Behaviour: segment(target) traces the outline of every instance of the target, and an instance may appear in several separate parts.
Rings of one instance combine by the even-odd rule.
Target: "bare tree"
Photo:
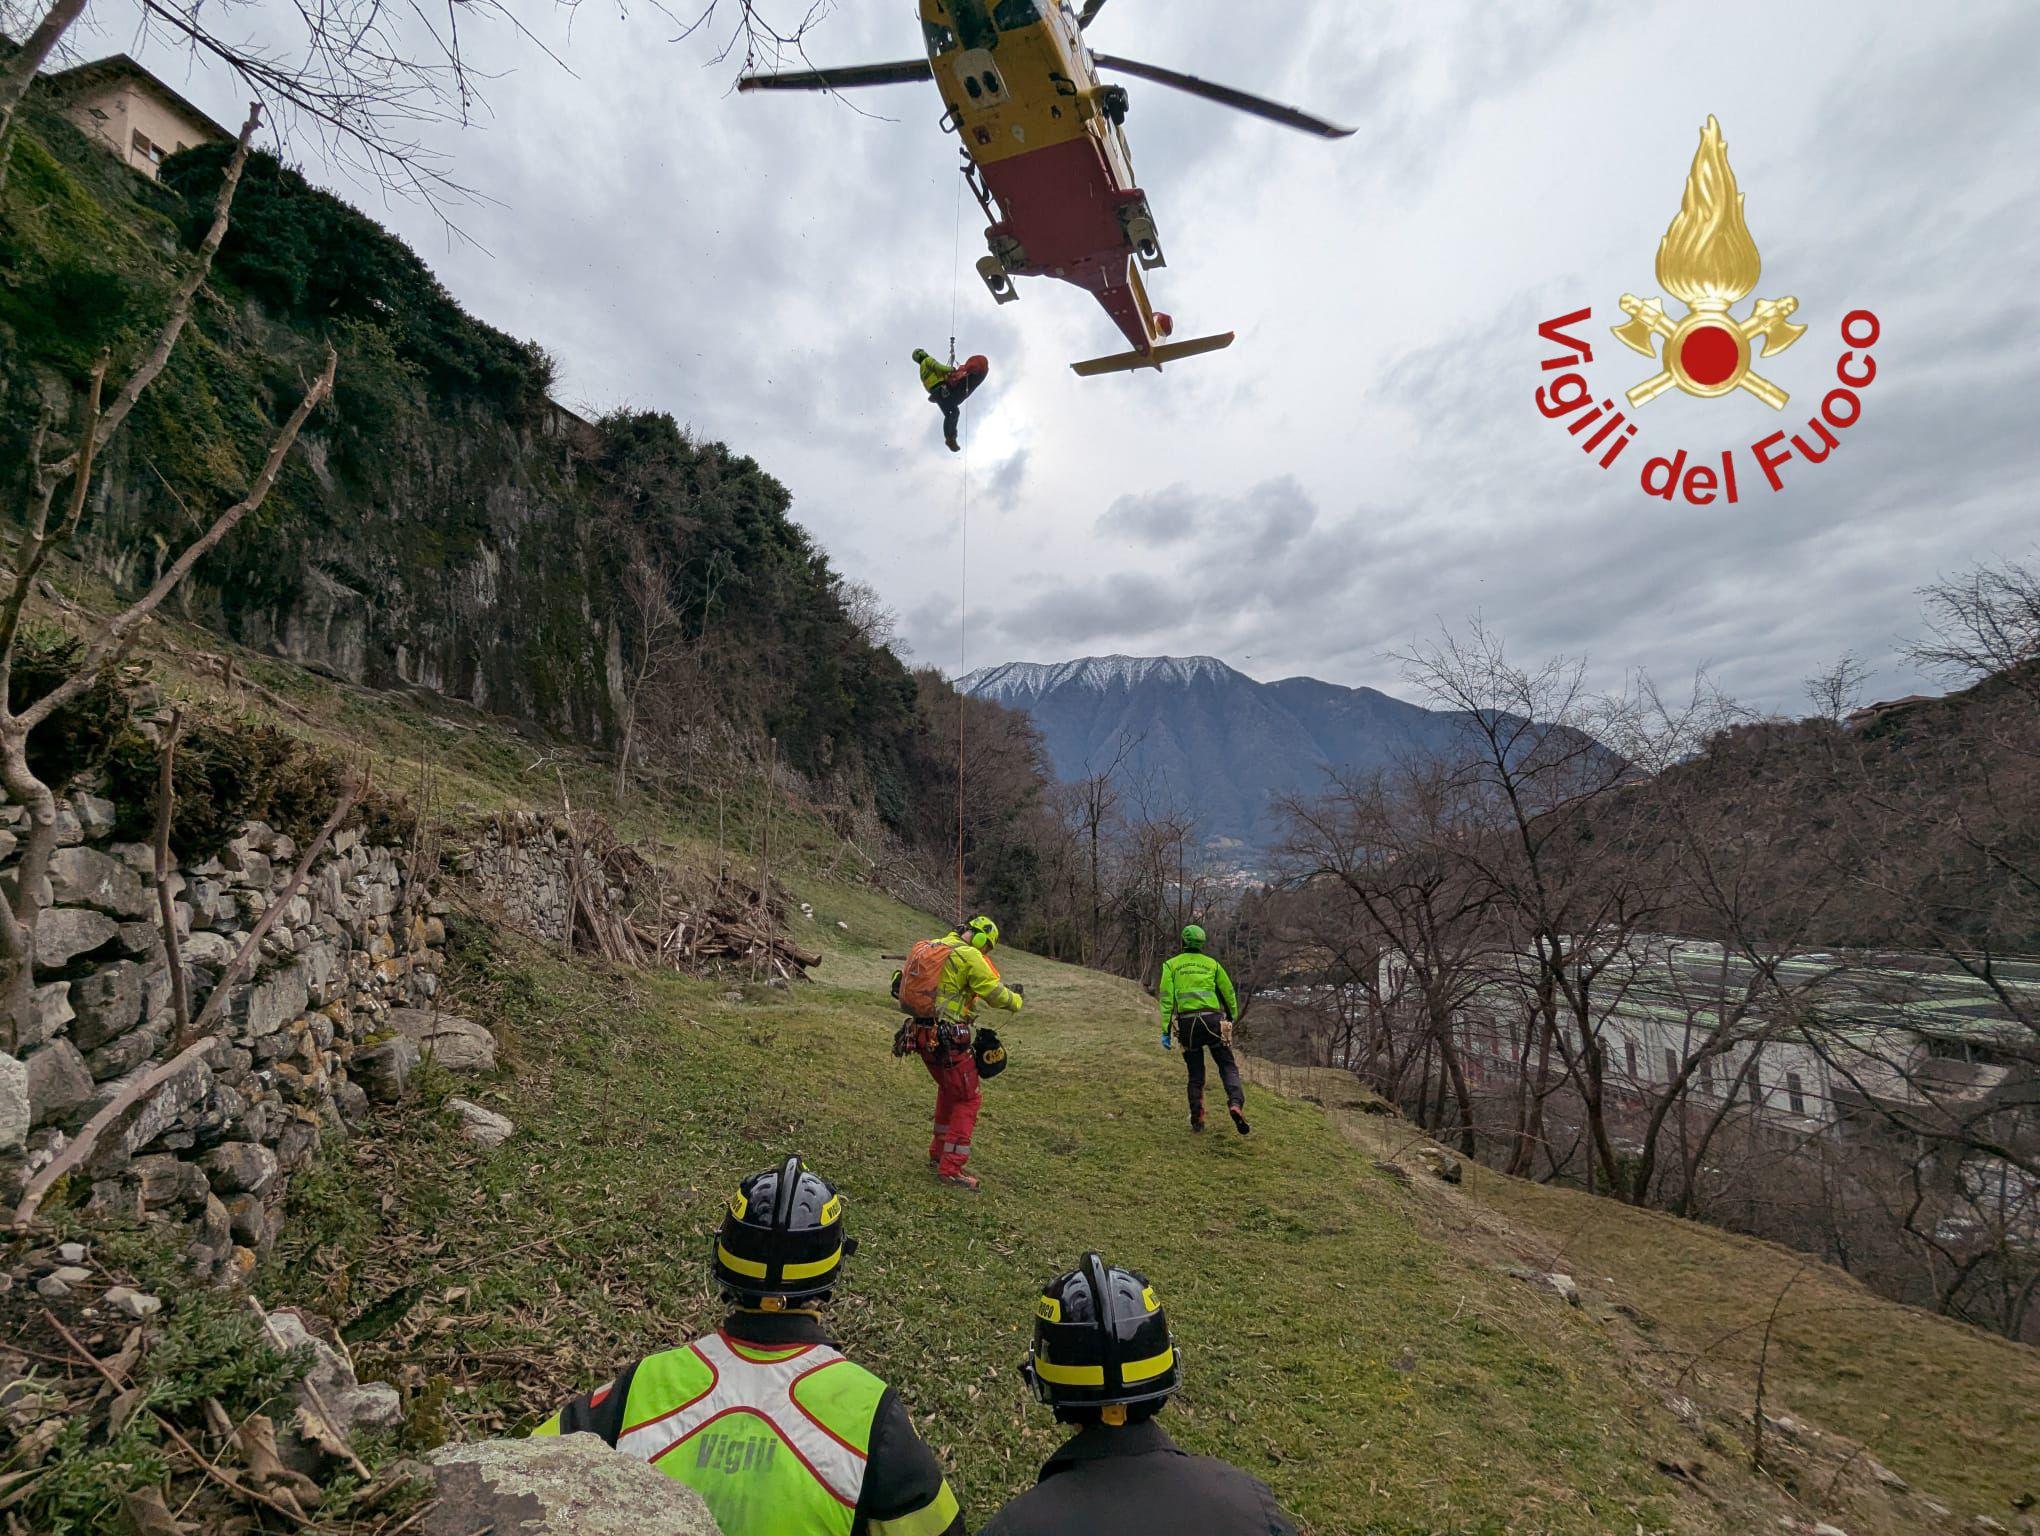
[[[686,648],[679,610],[675,602],[672,571],[665,561],[653,553],[642,537],[632,538],[622,572],[623,597],[632,620],[631,651],[622,692],[622,717],[612,796],[619,806],[623,805],[636,746],[647,685],[673,665]]]
[[[861,581],[843,581],[840,590],[846,616],[862,638],[874,648],[889,648],[900,654],[905,649],[899,639],[900,618],[898,612],[886,604],[872,584]]]
[[[1995,566],[1980,565],[1957,577],[1923,588],[1929,636],[1910,647],[1909,656],[1917,663],[1969,683],[1996,674],[2031,698],[2040,698],[2040,640],[2040,563],[2007,561]]]
[[[243,23],[246,0],[136,0],[141,12],[140,45],[157,38],[200,61],[221,64],[274,113],[286,137],[302,131],[321,143],[329,157],[384,186],[424,197],[438,207],[471,195],[453,178],[449,160],[425,141],[434,128],[466,125],[483,105],[489,73],[475,61],[474,34],[506,33],[564,68],[560,55],[525,24],[508,0],[455,0],[441,10],[419,0],[320,0],[263,13],[279,37],[273,42],[252,41]],[[817,0],[675,0],[672,6],[652,0],[675,42],[705,33],[716,38],[715,60],[738,58],[748,68],[801,52],[807,33],[827,11]],[[0,29],[26,36],[23,46],[0,66],[0,185],[4,185],[8,137],[16,110],[39,70],[61,52],[67,34],[85,9],[84,0],[55,0],[45,9],[33,0],[0,0]]]
[[[232,201],[261,110],[252,106],[217,196],[211,228],[151,344],[108,405],[102,405],[108,363],[103,359],[90,378],[76,431],[69,444],[52,443],[47,420],[35,430],[26,480],[26,506],[0,605],[0,778],[10,798],[29,812],[12,901],[0,907],[0,1013],[6,1021],[0,1046],[15,1049],[33,1006],[35,934],[40,912],[36,898],[56,842],[55,792],[29,767],[28,746],[31,734],[92,687],[102,668],[117,657],[139,627],[184,580],[196,563],[263,503],[307,420],[331,392],[337,357],[328,345],[323,368],[278,430],[244,496],[215,516],[208,527],[171,562],[142,596],[94,626],[70,674],[32,701],[16,700],[12,684],[19,630],[41,572],[53,554],[71,541],[83,519],[96,458],[162,370],[183,333],[230,217]],[[54,521],[51,516],[57,489],[68,481],[69,491]]]
[[[1364,775],[1335,773],[1323,797],[1287,801],[1280,809],[1289,828],[1280,855],[1289,880],[1318,886],[1348,909],[1349,923],[1367,938],[1359,951],[1387,975],[1357,976],[1349,983],[1380,998],[1385,1024],[1407,1009],[1415,1015],[1410,1035],[1436,1056],[1441,1091],[1448,1083],[1457,1109],[1461,1146],[1471,1156],[1477,1148],[1474,1100],[1460,1052],[1463,1011],[1492,980],[1488,949],[1496,937],[1491,918],[1492,888],[1459,854],[1457,774],[1449,763],[1413,759],[1387,771]],[[1410,1053],[1398,1050],[1392,1032],[1369,1043],[1377,1089],[1399,1098]],[[1443,1131],[1439,1118],[1426,1113],[1419,1081],[1419,1123]]]

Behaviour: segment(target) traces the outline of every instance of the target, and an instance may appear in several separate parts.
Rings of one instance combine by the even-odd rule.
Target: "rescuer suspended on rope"
[[[945,445],[953,452],[961,450],[958,436],[959,416],[962,405],[984,381],[988,373],[988,360],[982,355],[972,355],[959,365],[946,364],[925,350],[916,348],[911,356],[919,367],[921,382],[930,402],[938,406],[943,416]]]

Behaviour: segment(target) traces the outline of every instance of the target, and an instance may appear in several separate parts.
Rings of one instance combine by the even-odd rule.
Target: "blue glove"
[[[1161,1045],[1164,1050],[1168,1050],[1172,1049],[1171,1033],[1165,1030],[1161,1035]]]

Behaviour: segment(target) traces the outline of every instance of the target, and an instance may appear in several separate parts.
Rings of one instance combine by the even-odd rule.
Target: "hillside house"
[[[164,159],[177,151],[203,144],[232,140],[235,136],[128,55],[118,54],[46,76],[46,86],[64,116],[135,170],[154,180]]]

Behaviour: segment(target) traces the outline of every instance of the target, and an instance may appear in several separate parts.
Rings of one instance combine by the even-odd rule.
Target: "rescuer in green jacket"
[[[1251,1131],[1244,1114],[1244,1096],[1238,1064],[1230,1042],[1238,1005],[1232,981],[1222,965],[1202,952],[1207,936],[1201,927],[1192,923],[1182,930],[1183,952],[1169,959],[1162,968],[1158,987],[1163,1049],[1171,1049],[1172,1035],[1181,1037],[1187,1070],[1191,1131],[1204,1131],[1205,1052],[1207,1048],[1219,1067],[1230,1114],[1240,1135]]]
[[[736,1307],[718,1330],[692,1343],[643,1358],[598,1389],[576,1398],[534,1431],[537,1436],[589,1432],[699,1492],[725,1536],[965,1536],[960,1507],[933,1453],[914,1429],[896,1393],[879,1378],[835,1351],[818,1313],[829,1297],[856,1242],[843,1236],[842,1196],[795,1157],[744,1179],[727,1204],[711,1258],[712,1278]]]

